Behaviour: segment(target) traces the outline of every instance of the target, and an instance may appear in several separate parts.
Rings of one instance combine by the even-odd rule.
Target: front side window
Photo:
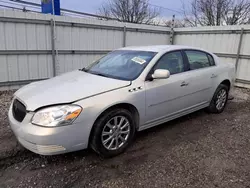
[[[107,77],[124,80],[133,80],[137,78],[148,64],[153,58],[157,53],[155,52],[142,51],[124,50],[119,50],[117,51],[111,52],[85,69],[85,71],[94,74]]]
[[[189,62],[190,70],[194,70],[202,68],[209,67],[210,65],[210,64],[207,54],[203,52],[197,51],[193,51],[189,50],[191,51],[185,51],[186,54]]]
[[[169,71],[171,75],[179,73],[184,72],[184,64],[182,55],[180,51],[175,51],[177,52],[171,52],[164,55],[161,58],[158,62],[154,69],[154,70],[158,69],[162,69],[169,70]]]

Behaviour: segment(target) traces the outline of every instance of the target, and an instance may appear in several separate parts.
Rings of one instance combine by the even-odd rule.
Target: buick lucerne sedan
[[[235,71],[233,66],[225,63],[221,63],[216,55],[200,49],[190,47],[174,46],[159,46],[129,47],[116,50],[108,54],[87,67],[64,74],[50,79],[29,84],[18,90],[14,95],[8,115],[11,127],[17,139],[24,147],[33,152],[43,155],[55,155],[84,149],[89,147],[104,157],[111,157],[122,153],[133,142],[136,132],[161,124],[201,109],[206,109],[211,113],[221,113],[226,106],[230,89],[234,82]]]

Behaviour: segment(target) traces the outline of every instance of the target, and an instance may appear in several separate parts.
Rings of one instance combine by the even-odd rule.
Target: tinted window
[[[209,62],[210,60],[210,65],[213,66],[215,65],[214,58],[210,55],[208,53]]]
[[[84,70],[89,73],[107,77],[119,79],[124,80],[133,80],[137,78],[152,59],[156,54],[156,52],[141,51],[120,50],[116,51],[115,51],[108,54],[85,69]]]
[[[154,69],[154,70],[158,69],[162,69],[169,70],[171,75],[174,74],[181,73],[179,72],[184,72],[184,65],[183,58],[181,52],[177,51],[178,52],[171,52],[164,55],[161,58],[158,62]]]
[[[190,65],[190,70],[192,70],[208,67],[210,66],[210,64],[207,54],[203,52],[197,51],[185,51]]]

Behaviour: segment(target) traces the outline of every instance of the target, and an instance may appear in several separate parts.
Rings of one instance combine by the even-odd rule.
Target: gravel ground
[[[235,188],[242,187],[250,187],[250,92],[242,89],[237,89],[233,91],[235,99],[229,103],[224,113],[217,115],[213,115],[200,111],[148,130],[139,133],[133,146],[128,149],[126,153],[111,159],[102,159],[89,150],[72,153],[64,155],[46,157],[37,155],[30,152],[21,147],[17,142],[10,129],[7,119],[7,112],[11,98],[12,92],[4,92],[0,93],[0,188],[11,187],[57,187],[61,188],[72,187],[143,187],[202,187],[206,188],[217,187]]]

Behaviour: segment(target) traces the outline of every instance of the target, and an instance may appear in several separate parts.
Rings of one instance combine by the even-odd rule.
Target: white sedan
[[[104,157],[111,157],[122,153],[132,142],[137,132],[163,123],[193,112],[204,108],[213,113],[221,113],[226,106],[229,91],[233,84],[235,72],[234,66],[220,62],[217,56],[204,50],[183,46],[147,46],[143,47],[129,47],[116,50],[108,54],[88,67],[61,75],[51,79],[27,85],[16,92],[9,111],[9,119],[11,127],[19,142],[28,149],[36,153],[44,155],[52,155],[75,151],[90,147]]]

